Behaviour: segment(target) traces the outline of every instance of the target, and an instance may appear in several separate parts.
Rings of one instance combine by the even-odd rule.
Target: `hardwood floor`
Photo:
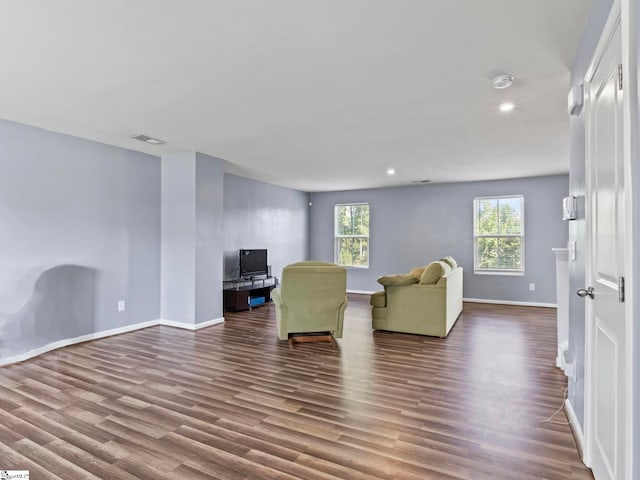
[[[539,424],[562,404],[566,379],[554,365],[556,350],[554,309],[469,304],[447,339],[371,331],[368,297],[354,296],[347,309],[344,336],[336,350],[328,343],[299,344],[292,350],[277,338],[272,304],[249,312],[225,313],[226,323],[194,332],[166,327],[154,327],[58,350],[0,370],[0,469],[29,469],[32,479],[365,479],[369,480],[466,479],[591,479],[591,473],[581,464],[568,425]],[[562,413],[556,419],[567,422]]]

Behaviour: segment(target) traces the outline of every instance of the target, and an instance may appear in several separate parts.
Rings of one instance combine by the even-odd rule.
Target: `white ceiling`
[[[338,190],[407,184],[422,179],[444,182],[544,175],[568,172],[568,119],[566,107],[570,67],[591,1],[587,0],[98,0],[2,0],[0,7],[0,117],[156,155],[192,149],[228,160],[227,171],[306,191]],[[497,73],[509,73],[517,77],[511,89],[493,90],[491,80]],[[128,138],[140,132],[167,141],[167,146],[152,146]],[[508,115],[497,111],[499,102],[513,100],[517,109]],[[384,173],[390,166],[398,171],[393,178]]]

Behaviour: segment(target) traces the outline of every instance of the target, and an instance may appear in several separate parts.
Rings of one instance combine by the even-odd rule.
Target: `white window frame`
[[[482,275],[502,275],[523,276],[525,273],[525,214],[524,195],[495,195],[491,196],[475,197],[473,203],[473,233],[474,267],[474,273]],[[520,199],[521,221],[521,230],[520,234],[487,234],[479,235],[477,232],[477,205],[479,201],[486,200],[494,200],[509,199],[514,198]],[[511,238],[514,237],[521,238],[521,269],[492,268],[478,268],[478,238]]]
[[[361,269],[368,269],[370,264],[370,235],[338,235],[338,212],[340,207],[351,206],[356,206],[367,205],[369,212],[369,233],[371,230],[371,208],[368,202],[352,202],[348,203],[335,204],[334,208],[334,263],[335,263],[346,268]],[[368,247],[367,264],[366,266],[352,265],[344,265],[339,263],[339,241],[343,238],[366,238]]]

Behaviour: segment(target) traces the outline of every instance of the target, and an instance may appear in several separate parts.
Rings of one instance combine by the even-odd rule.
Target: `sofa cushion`
[[[377,291],[371,295],[370,300],[370,304],[374,307],[386,307],[386,293],[383,289],[382,291]]]
[[[441,277],[451,272],[451,267],[446,263],[442,261],[434,261],[429,264],[425,269],[419,283],[429,285],[436,284]]]
[[[458,265],[456,260],[451,256],[447,256],[440,259],[440,261],[442,261],[446,263],[450,266],[452,270],[457,268]]]
[[[413,268],[409,273],[409,275],[413,275],[419,281],[422,276],[423,272],[424,274],[425,267],[415,267],[417,268]]]
[[[418,280],[415,276],[408,274],[399,274],[395,275],[387,275],[379,277],[377,280],[378,283],[384,286],[398,286],[414,284],[418,282]]]

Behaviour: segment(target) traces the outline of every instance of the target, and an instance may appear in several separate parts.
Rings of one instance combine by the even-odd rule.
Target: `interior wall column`
[[[194,328],[222,321],[222,297],[223,255],[222,236],[224,167],[223,160],[197,152],[182,152],[163,156],[161,162],[161,317],[163,321],[187,328]]]

